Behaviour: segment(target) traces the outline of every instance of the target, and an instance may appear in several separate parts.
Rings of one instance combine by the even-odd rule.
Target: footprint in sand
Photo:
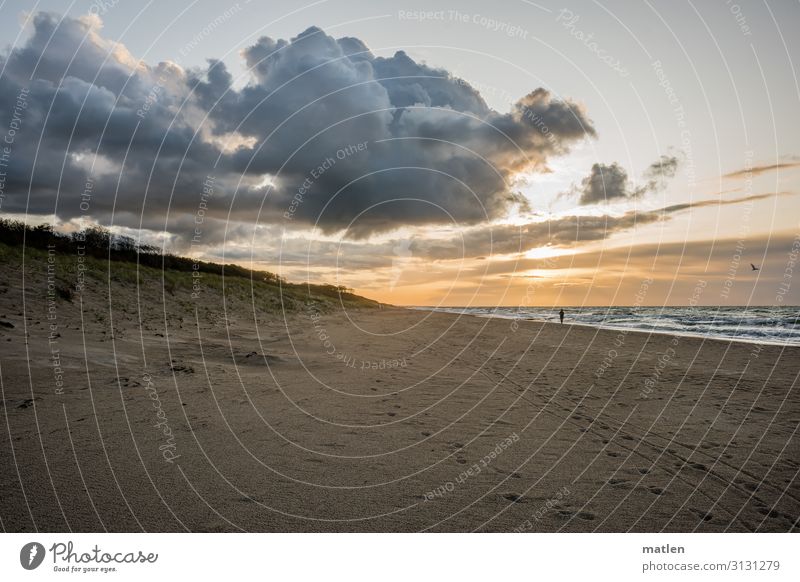
[[[706,522],[710,521],[713,517],[712,513],[701,510],[695,509],[690,510],[694,513],[704,521]]]
[[[663,488],[652,486],[647,489],[653,494],[659,496],[663,495],[665,492]]]
[[[521,495],[513,492],[511,493],[507,493],[502,495],[503,498],[514,503],[526,503],[529,501]]]
[[[43,399],[40,397],[35,397],[32,399],[24,399],[17,404],[15,408],[21,409],[25,409],[30,407],[33,405],[34,401],[39,401]]]
[[[624,479],[614,478],[610,478],[612,479],[608,479],[607,483],[613,487],[619,489],[630,489],[630,485],[628,481]]]
[[[582,520],[591,521],[597,517],[593,513],[587,512],[575,512],[567,510],[559,510],[558,515],[566,519],[570,519],[575,516]]]
[[[776,519],[781,517],[784,515],[778,511],[774,509],[770,509],[766,507],[759,507],[757,511],[761,514],[768,517]]]

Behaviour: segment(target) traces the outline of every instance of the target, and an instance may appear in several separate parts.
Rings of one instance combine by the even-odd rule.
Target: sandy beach
[[[246,292],[224,294],[207,284],[193,299],[191,282],[166,294],[159,279],[135,284],[88,278],[82,294],[49,300],[45,270],[28,273],[24,298],[20,276],[6,281],[0,294],[3,420],[0,516],[5,531],[640,531],[796,531],[800,507],[797,383],[800,349],[588,328],[387,308],[330,311],[265,309]]]

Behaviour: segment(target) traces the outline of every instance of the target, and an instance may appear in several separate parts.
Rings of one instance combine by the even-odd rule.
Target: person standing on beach
[[[563,308],[562,308],[559,313],[560,321],[562,325],[564,321],[564,316],[565,314]]]

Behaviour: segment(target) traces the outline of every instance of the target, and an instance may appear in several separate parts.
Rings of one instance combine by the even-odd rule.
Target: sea
[[[580,325],[614,330],[623,329],[637,331],[786,346],[800,346],[800,306],[760,307],[726,307],[565,307],[565,324]],[[558,309],[530,307],[431,307],[419,306],[412,309],[461,314],[482,317],[551,322],[559,322]]]

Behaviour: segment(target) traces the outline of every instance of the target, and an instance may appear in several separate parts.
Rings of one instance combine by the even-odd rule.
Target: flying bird
[[[750,264],[752,271],[759,271],[760,269],[761,268],[757,267],[752,263],[750,263]]]

